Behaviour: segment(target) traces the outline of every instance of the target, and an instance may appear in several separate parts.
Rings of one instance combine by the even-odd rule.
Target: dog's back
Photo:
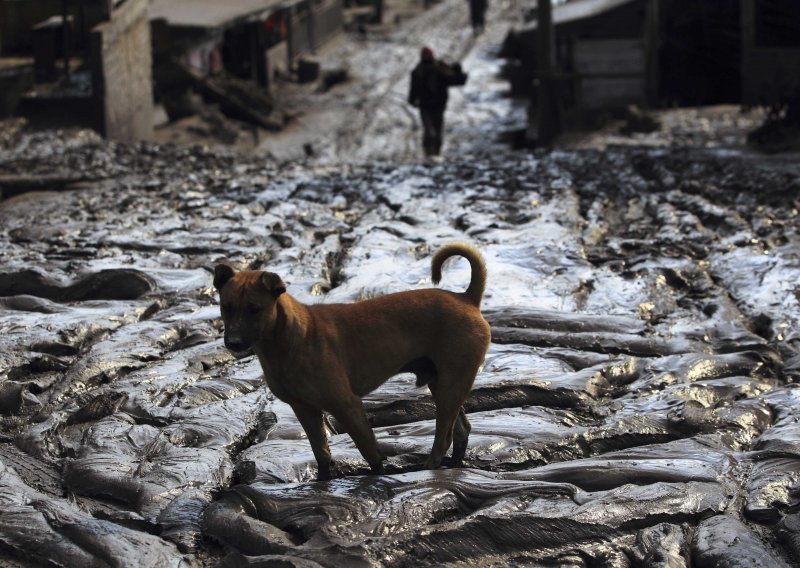
[[[469,358],[483,359],[490,341],[490,327],[480,312],[479,306],[486,285],[486,270],[480,253],[467,243],[453,243],[437,251],[432,260],[432,279],[436,284],[441,280],[442,266],[451,256],[463,256],[470,262],[472,277],[465,292],[453,292],[432,288],[393,293],[349,304],[318,304],[307,307],[316,331],[318,340],[336,347],[338,360],[342,363],[354,389],[361,396],[376,388],[392,375],[408,370],[415,372],[416,368],[434,369],[448,365],[448,360],[455,354],[469,354]]]

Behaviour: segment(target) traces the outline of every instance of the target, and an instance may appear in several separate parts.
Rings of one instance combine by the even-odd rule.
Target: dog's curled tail
[[[481,253],[473,246],[464,242],[454,242],[446,245],[441,248],[433,255],[431,267],[433,284],[438,284],[442,276],[442,267],[446,260],[453,256],[461,256],[467,259],[471,267],[471,279],[468,288],[463,294],[474,306],[479,307],[485,290],[487,275],[485,264]]]

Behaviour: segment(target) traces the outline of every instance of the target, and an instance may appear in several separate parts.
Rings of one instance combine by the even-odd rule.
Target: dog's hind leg
[[[428,385],[430,389],[436,404],[436,425],[434,441],[431,451],[425,465],[425,469],[434,469],[439,467],[452,443],[455,424],[458,418],[461,407],[469,389],[454,393],[452,388],[445,388],[447,378],[446,374],[440,374],[437,379]]]
[[[430,454],[425,464],[425,469],[435,469],[442,465],[442,461],[452,442],[454,424],[458,412],[458,408],[452,408],[450,404],[443,404],[437,401],[436,410],[436,427],[434,441]]]
[[[436,405],[436,428],[433,446],[425,467],[430,470],[439,467],[454,438],[454,429],[456,443],[453,449],[453,463],[458,466],[463,459],[467,446],[468,438],[471,427],[463,410],[463,405],[473,384],[482,359],[482,352],[480,360],[474,357],[460,359],[452,356],[437,362],[438,376],[428,385]]]
[[[380,453],[374,433],[367,419],[360,399],[354,395],[347,402],[339,402],[328,410],[351,437],[362,455],[369,465],[373,474],[384,474],[383,457]]]
[[[322,411],[314,407],[301,402],[292,402],[291,406],[303,428],[307,436],[318,465],[318,481],[327,480],[331,478],[331,465],[332,461],[325,428],[323,421]]]
[[[468,443],[469,434],[471,430],[471,426],[462,406],[459,411],[459,413],[455,423],[453,439],[453,446],[452,459],[451,463],[453,467],[461,467]]]

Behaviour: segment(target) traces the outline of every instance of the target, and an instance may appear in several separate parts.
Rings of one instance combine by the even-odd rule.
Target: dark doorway
[[[800,2],[796,0],[759,0],[755,5],[755,44],[759,47],[800,47]]]
[[[255,79],[256,71],[253,64],[253,36],[250,26],[242,25],[225,30],[222,51],[223,66],[228,72],[237,77],[246,80]]]
[[[695,106],[740,102],[741,88],[741,32],[739,0],[717,0],[709,1],[687,0],[666,0],[661,3],[660,23],[660,70],[659,95],[661,104],[665,106]]]

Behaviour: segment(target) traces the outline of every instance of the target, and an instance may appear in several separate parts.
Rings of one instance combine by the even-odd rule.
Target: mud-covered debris
[[[761,538],[734,517],[726,515],[717,515],[699,522],[692,544],[693,561],[701,565],[724,565],[732,568],[763,567],[787,568],[791,565],[783,561],[778,555],[765,545]]]
[[[0,295],[5,296],[27,295],[62,302],[69,302],[91,300],[123,300],[136,299],[155,290],[157,286],[153,279],[140,270],[130,269],[109,269],[85,276],[72,284],[64,284],[38,271],[31,269],[18,272],[0,274]]]

